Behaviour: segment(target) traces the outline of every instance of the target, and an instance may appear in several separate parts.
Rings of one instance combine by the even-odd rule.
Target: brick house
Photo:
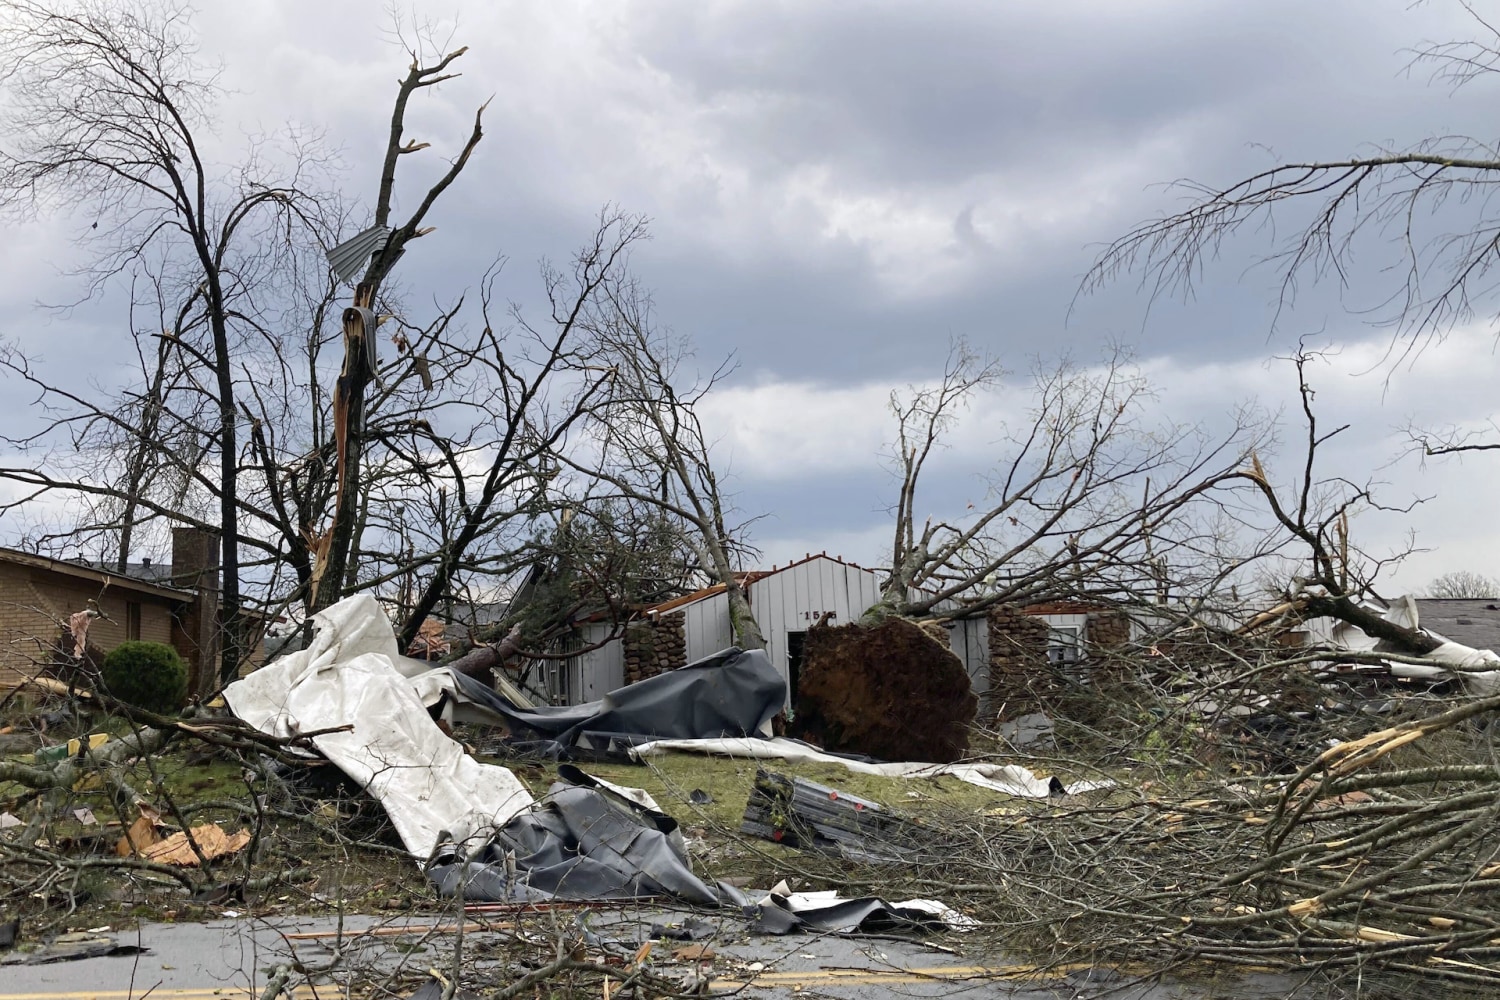
[[[0,685],[36,675],[51,661],[70,615],[88,608],[90,600],[103,615],[90,623],[87,644],[104,654],[126,640],[156,641],[172,645],[189,665],[190,690],[197,690],[204,663],[212,668],[217,659],[216,622],[218,610],[217,537],[199,529],[174,527],[171,565],[153,565],[149,560],[129,564],[125,573],[96,563],[72,561],[0,547]],[[257,639],[251,663],[259,662],[261,649]]]

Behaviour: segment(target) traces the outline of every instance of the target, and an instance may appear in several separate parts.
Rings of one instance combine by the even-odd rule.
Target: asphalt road
[[[225,919],[199,924],[150,924],[105,932],[120,945],[145,948],[138,954],[87,958],[49,964],[0,965],[0,1000],[237,1000],[259,996],[273,969],[290,959],[316,970],[340,955],[339,970],[296,989],[297,1000],[330,1000],[353,970],[363,977],[420,974],[430,967],[446,968],[452,948],[455,918],[402,916],[397,919],[363,916],[345,918]],[[830,936],[746,939],[728,923],[720,937],[700,943],[713,950],[711,989],[717,993],[747,988],[742,995],[855,998],[891,997],[1118,998],[1122,1000],[1283,997],[1290,983],[1274,977],[1244,979],[1211,987],[1188,983],[1132,984],[1129,977],[1099,969],[1075,968],[1039,973],[1026,965],[978,961],[916,943]],[[683,914],[644,910],[591,914],[590,928],[613,947],[634,949],[651,924],[681,918]],[[469,954],[482,953],[486,939],[511,932],[510,916],[487,912],[467,916],[464,930]],[[533,932],[564,934],[575,925],[576,910],[526,918]],[[683,942],[660,942],[654,948],[664,971],[684,972],[695,964],[674,955]]]

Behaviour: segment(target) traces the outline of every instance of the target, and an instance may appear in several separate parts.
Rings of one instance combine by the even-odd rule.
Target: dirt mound
[[[968,729],[976,713],[977,699],[962,663],[947,645],[907,619],[890,619],[872,628],[855,625],[813,628],[806,636],[790,734],[835,751],[859,753],[890,761],[951,762],[961,758],[968,748]]]

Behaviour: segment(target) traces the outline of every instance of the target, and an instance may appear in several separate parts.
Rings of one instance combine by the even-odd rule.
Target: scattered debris
[[[102,617],[102,613],[98,608],[96,601],[89,599],[85,610],[73,613],[68,619],[68,628],[72,641],[72,649],[76,657],[81,659],[87,646],[87,636],[91,622],[94,618]]]
[[[688,665],[609,692],[602,700],[573,706],[518,711],[497,698],[491,708],[503,717],[514,733],[528,732],[551,742],[555,753],[562,754],[574,748],[602,751],[657,739],[771,736],[771,721],[785,704],[785,684],[764,651],[730,648]]]
[[[85,743],[79,739],[73,739],[64,744],[35,751],[34,758],[37,763],[54,763],[65,758],[79,755]],[[91,751],[103,745],[110,739],[106,733],[96,733],[87,737],[87,746]]]
[[[227,834],[218,824],[208,823],[172,835],[136,852],[141,858],[159,863],[183,866],[197,866],[200,862],[200,856],[207,860],[237,853],[247,847],[252,838],[250,831],[243,829],[232,835]]]
[[[147,803],[137,803],[138,816],[116,844],[115,852],[117,856],[124,857],[136,855],[163,840],[158,831],[161,820],[160,813]]]
[[[826,753],[798,740],[768,739],[658,740],[632,747],[631,757],[642,759],[673,751],[758,759],[777,759],[793,762],[837,764],[858,773],[897,778],[934,778],[946,775],[995,792],[1024,798],[1045,798],[1055,794],[1063,784],[1056,776],[1042,777],[1022,766],[983,763],[963,764],[939,764],[915,762],[876,762]],[[1107,779],[1078,779],[1068,782],[1064,790],[1068,795],[1111,788],[1115,783]]]
[[[748,801],[740,831],[791,847],[839,855],[852,860],[886,862],[898,861],[921,841],[923,831],[874,802],[800,778],[790,778],[760,768]]]
[[[457,844],[466,854],[487,844],[493,833],[533,804],[532,796],[507,768],[477,762],[440,729],[424,708],[456,690],[452,672],[398,656],[395,635],[382,609],[370,595],[344,599],[313,618],[318,632],[307,649],[290,653],[225,688],[225,701],[238,717],[260,731],[277,737],[321,732],[311,740],[316,748],[384,807],[409,853],[424,860]]]
[[[113,937],[85,931],[58,935],[53,940],[30,951],[12,951],[0,958],[0,965],[37,965],[110,956],[128,956],[148,953],[150,949],[138,946],[119,944]]]
[[[556,782],[538,805],[512,818],[483,849],[462,859],[453,847],[440,848],[427,872],[444,895],[496,902],[520,902],[559,899],[600,900],[669,896],[700,905],[717,906],[721,897],[693,874],[674,820],[591,779],[593,787]]]
[[[967,931],[979,927],[977,921],[937,901],[916,899],[893,904],[875,898],[843,899],[835,891],[796,893],[781,891],[779,886],[745,909],[752,919],[752,931],[763,934],[782,935],[803,931],[849,934],[911,934],[946,930]]]
[[[437,979],[431,979],[409,995],[407,1000],[445,1000],[447,984]],[[458,987],[447,1000],[480,1000],[479,994]]]
[[[1052,719],[1044,713],[1037,712],[1020,716],[1012,720],[1001,722],[996,728],[997,735],[1013,747],[1035,750],[1052,747],[1055,730],[1055,725]]]
[[[689,916],[679,923],[653,923],[650,928],[650,938],[686,941],[698,941],[710,939],[718,934],[718,926],[694,916]]]
[[[191,829],[190,833],[181,831],[163,838],[159,831],[162,820],[160,813],[147,804],[141,803],[137,806],[139,815],[115,845],[115,854],[120,857],[134,856],[157,863],[191,867],[200,865],[200,858],[208,860],[237,853],[247,847],[252,838],[248,829],[229,836],[217,823],[206,823]]]

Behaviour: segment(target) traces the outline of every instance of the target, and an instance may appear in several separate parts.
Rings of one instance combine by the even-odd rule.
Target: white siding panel
[[[830,560],[819,560],[814,565],[818,590],[815,602],[819,607],[813,610],[832,610],[837,615],[830,624],[837,625],[848,624],[851,620],[849,604],[853,597],[851,593],[852,574],[859,572],[850,567],[841,565]]]
[[[606,693],[624,686],[624,645],[618,637],[599,648],[582,653],[569,662],[576,665],[571,691],[577,703],[599,700]],[[579,630],[579,637],[582,647],[588,647],[600,642],[610,635],[613,626],[603,623],[584,624]]]
[[[963,662],[975,692],[979,696],[981,718],[988,712],[989,674],[988,624],[986,618],[970,618],[953,623],[950,628],[950,646]]]
[[[1080,638],[1086,638],[1088,614],[1044,614],[1035,616],[1045,621],[1049,626],[1058,628],[1065,627],[1073,627],[1079,630]]]
[[[728,648],[734,644],[733,632],[729,614],[727,597],[722,594],[717,594],[688,605],[683,609],[686,656],[687,663],[692,663]]]
[[[751,600],[752,609],[767,641],[767,654],[776,670],[785,679],[787,675],[785,640],[787,631],[788,603],[792,600],[787,591],[789,571],[783,571],[752,584],[754,595]]]

